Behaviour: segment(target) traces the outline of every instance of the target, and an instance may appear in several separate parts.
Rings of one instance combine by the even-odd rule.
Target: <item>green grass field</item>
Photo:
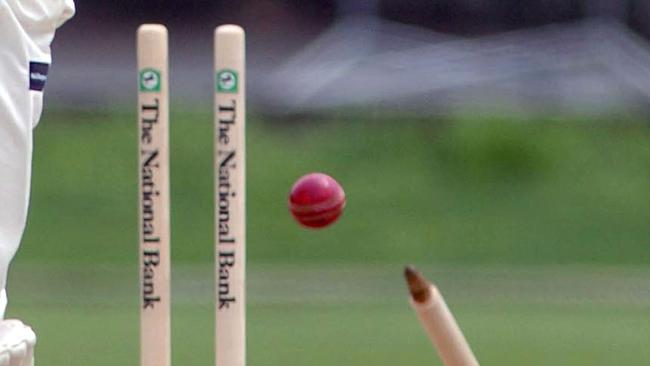
[[[312,365],[433,365],[437,360],[407,303],[401,276],[402,264],[413,262],[440,284],[483,365],[647,365],[650,353],[645,344],[650,335],[647,312],[650,307],[649,271],[650,253],[647,247],[650,192],[650,130],[646,124],[624,121],[524,120],[461,117],[435,121],[405,116],[374,118],[356,114],[351,118],[331,117],[314,120],[272,121],[251,117],[248,130],[249,361],[251,365],[307,364]],[[10,278],[10,314],[34,323],[39,334],[38,365],[137,365],[137,334],[136,131],[134,114],[47,111],[37,132],[32,205],[28,230]],[[173,115],[172,158],[174,289],[174,359],[178,365],[212,364],[212,176],[211,115],[188,111]],[[333,174],[345,187],[349,202],[344,217],[331,229],[314,232],[297,228],[285,207],[288,190],[297,177],[314,169]]]
[[[615,268],[535,268],[431,266],[421,265],[422,269],[438,281],[477,355],[484,365],[645,365],[650,358],[650,351],[645,345],[650,334],[647,318],[650,296],[647,287],[650,271]],[[329,265],[272,265],[251,265],[249,277],[248,336],[249,358],[251,365],[396,365],[439,365],[433,350],[410,309],[397,266]],[[71,266],[62,270],[57,266],[17,265],[12,288],[14,314],[31,321],[39,333],[39,365],[135,365],[138,353],[138,327],[136,266]],[[211,267],[207,265],[176,265],[174,269],[174,360],[177,365],[207,365],[213,362],[213,321]]]

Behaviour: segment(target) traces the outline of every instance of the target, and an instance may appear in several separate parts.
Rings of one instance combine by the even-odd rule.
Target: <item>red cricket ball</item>
[[[290,192],[289,201],[289,208],[293,216],[297,222],[306,227],[313,228],[323,228],[333,223],[339,218],[342,213],[346,203],[345,193],[337,181],[328,175],[321,173],[310,173],[299,178],[293,186]]]

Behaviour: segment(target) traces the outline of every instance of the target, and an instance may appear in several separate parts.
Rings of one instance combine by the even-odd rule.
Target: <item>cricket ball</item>
[[[291,213],[298,223],[309,228],[323,228],[330,225],[336,221],[342,213],[346,203],[345,193],[337,181],[328,175],[321,173],[310,173],[299,178],[291,189],[289,197],[289,208]]]

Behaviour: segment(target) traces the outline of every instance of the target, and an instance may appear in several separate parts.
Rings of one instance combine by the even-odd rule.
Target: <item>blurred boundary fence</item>
[[[316,37],[297,33],[275,32],[269,35],[253,28],[249,33],[249,91],[252,107],[258,112],[278,114],[306,113],[344,107],[368,107],[436,113],[444,113],[475,108],[504,108],[518,111],[591,114],[613,111],[649,112],[650,82],[650,51],[646,41],[617,21],[600,19],[568,22],[477,37],[461,37],[368,16],[351,15],[342,18]],[[127,27],[103,34],[99,44],[95,33],[60,37],[55,45],[55,64],[46,99],[49,104],[69,108],[112,108],[132,105],[135,97],[135,61],[132,29]],[[208,104],[211,99],[211,31],[207,27],[200,32],[177,27],[171,29],[171,80],[172,100],[179,103]]]

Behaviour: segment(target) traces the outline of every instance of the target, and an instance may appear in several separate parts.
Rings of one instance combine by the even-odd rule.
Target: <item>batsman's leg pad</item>
[[[36,342],[36,335],[32,329],[19,320],[13,319],[0,321],[0,366],[34,366],[34,349]]]

